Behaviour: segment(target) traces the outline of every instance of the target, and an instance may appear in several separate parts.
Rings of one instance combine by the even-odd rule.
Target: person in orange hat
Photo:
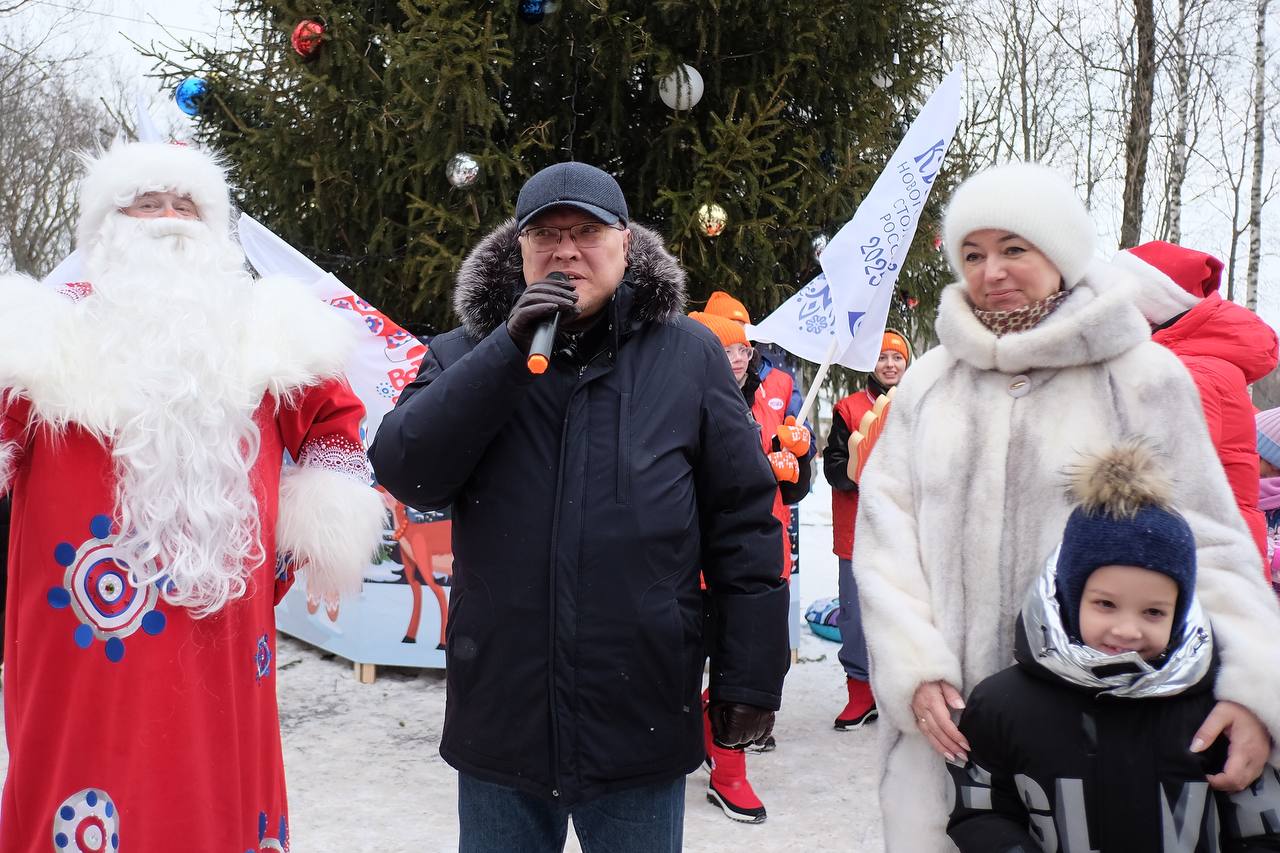
[[[842,642],[839,659],[846,673],[847,704],[834,721],[835,730],[855,729],[878,718],[876,702],[869,683],[867,646],[863,630],[856,583],[852,568],[852,553],[858,502],[858,484],[852,479],[849,462],[853,454],[849,440],[880,399],[899,383],[912,359],[911,347],[904,335],[892,330],[884,332],[880,356],[865,388],[838,401],[833,408],[831,429],[823,457],[823,473],[832,488],[833,549],[839,560],[839,590],[840,610],[838,621]]]
[[[754,416],[766,432],[779,423],[784,423],[787,417],[798,418],[803,407],[803,395],[795,379],[794,372],[786,366],[782,359],[770,357],[776,354],[787,355],[776,347],[753,345],[752,369],[758,376],[760,381],[754,397],[749,401]],[[714,291],[707,300],[705,313],[726,318],[741,324],[751,324],[751,317],[744,304],[725,291]],[[798,504],[791,503],[789,528],[792,568],[794,572],[799,572],[799,521]],[[770,751],[775,744],[770,739],[763,747],[753,748],[753,751]],[[810,463],[816,455],[816,445],[811,444],[808,455]],[[812,432],[812,425],[806,420],[803,426]]]
[[[799,501],[808,491],[811,475],[810,432],[804,427],[795,425],[793,419],[776,418],[777,423],[761,424],[762,451],[766,454],[779,484],[772,511],[781,525],[782,540],[779,565],[781,577],[789,578],[791,571],[791,544],[788,529],[790,517],[789,505]],[[707,752],[711,773],[707,796],[709,801],[721,808],[728,817],[741,822],[758,823],[767,819],[766,809],[747,780],[745,750],[722,747],[713,740],[708,717],[704,729]],[[755,401],[760,384],[758,372],[752,367],[754,352],[746,336],[743,323],[717,314],[694,311],[688,317],[703,324],[719,338],[735,378],[749,405]],[[751,413],[761,421],[754,405]]]

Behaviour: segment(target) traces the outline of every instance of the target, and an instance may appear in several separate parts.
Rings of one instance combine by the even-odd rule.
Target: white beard
[[[127,555],[135,585],[159,583],[168,601],[191,608],[197,617],[211,614],[245,593],[249,574],[263,561],[259,509],[249,476],[259,451],[260,435],[252,417],[263,397],[264,388],[249,388],[244,380],[245,313],[252,282],[239,247],[198,220],[136,219],[117,214],[109,216],[87,252],[86,267],[94,291],[78,307],[91,332],[93,352],[85,354],[110,366],[113,387],[102,389],[121,414],[110,439],[117,478],[117,518],[121,531],[117,544]]]

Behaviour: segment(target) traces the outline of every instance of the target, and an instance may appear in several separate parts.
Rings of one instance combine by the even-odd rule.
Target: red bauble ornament
[[[312,59],[320,47],[325,30],[324,25],[314,20],[306,19],[296,25],[292,32],[291,39],[291,45],[293,49],[302,59],[307,60]]]
[[[919,304],[919,300],[913,297],[909,297],[907,300],[907,304],[909,308],[914,310]]]

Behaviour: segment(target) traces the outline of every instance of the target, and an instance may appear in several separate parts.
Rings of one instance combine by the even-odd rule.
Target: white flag
[[[931,96],[852,218],[831,240],[819,258],[823,272],[747,333],[752,340],[776,343],[797,356],[822,363],[835,340],[834,362],[856,370],[871,371],[877,360],[898,271],[908,251],[924,205],[960,119],[962,66],[952,70]]]
[[[261,275],[282,274],[305,283],[316,297],[342,313],[361,333],[358,345],[346,363],[345,374],[349,383],[366,408],[366,419],[362,427],[362,438],[366,445],[371,442],[383,417],[393,408],[401,392],[415,377],[427,347],[373,306],[358,296],[334,276],[324,271],[278,236],[247,214],[242,213],[239,220],[239,240],[250,262]]]

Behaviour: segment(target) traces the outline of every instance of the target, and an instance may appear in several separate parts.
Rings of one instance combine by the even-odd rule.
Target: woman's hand
[[[1260,776],[1271,751],[1271,739],[1265,726],[1250,710],[1234,702],[1219,700],[1196,733],[1190,748],[1193,753],[1201,752],[1208,747],[1223,733],[1228,737],[1228,757],[1222,772],[1205,777],[1213,789],[1229,793],[1239,792],[1252,783]]]
[[[950,761],[967,761],[970,745],[953,721],[951,715],[952,710],[961,710],[966,706],[960,694],[951,684],[944,681],[922,682],[916,689],[911,702],[911,709],[918,728],[938,753]]]

